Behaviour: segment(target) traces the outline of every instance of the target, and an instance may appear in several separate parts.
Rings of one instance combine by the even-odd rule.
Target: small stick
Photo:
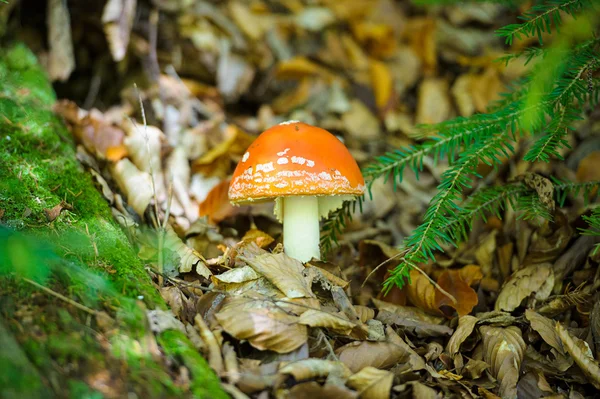
[[[99,312],[86,306],[79,303],[65,296],[50,289],[31,280],[26,278],[21,278],[25,281],[30,284],[31,284],[47,293],[60,299],[79,309],[84,311],[92,315],[97,316]]]

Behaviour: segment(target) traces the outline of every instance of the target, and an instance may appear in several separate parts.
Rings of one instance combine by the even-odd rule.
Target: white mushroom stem
[[[320,240],[319,217],[318,197],[312,196],[287,196],[283,198],[283,241],[285,253],[289,256],[303,262],[307,262],[313,258],[320,259],[320,251],[319,244]]]

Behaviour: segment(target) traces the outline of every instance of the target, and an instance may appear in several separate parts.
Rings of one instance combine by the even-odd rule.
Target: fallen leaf
[[[372,300],[375,305],[380,311],[385,310],[393,313],[400,317],[422,321],[432,324],[440,324],[443,320],[443,318],[439,316],[435,316],[431,315],[416,307],[410,306],[405,306],[397,305],[387,302],[383,301],[373,298]]]
[[[485,326],[479,327],[483,342],[483,360],[490,365],[492,375],[499,381],[500,385],[499,391],[501,397],[516,397],[517,391],[517,384],[519,377],[519,372],[524,355],[526,345],[522,337],[521,331],[518,327],[512,326],[506,328]]]
[[[354,308],[356,312],[359,316],[361,323],[365,323],[369,320],[373,319],[375,315],[375,310],[366,306],[358,305],[354,305]]]
[[[72,207],[64,202],[65,201],[61,201],[61,202],[50,209],[44,209],[44,212],[49,223],[55,220],[60,214],[63,209],[72,209]]]
[[[423,274],[416,270],[412,269],[410,272],[410,278],[411,284],[406,286],[405,289],[407,296],[411,303],[428,313],[436,315],[443,315],[438,306],[436,300],[436,288]]]
[[[217,280],[224,283],[243,283],[249,281],[258,279],[260,276],[249,266],[245,266],[231,269],[221,274],[212,276],[213,281]]]
[[[376,139],[380,137],[380,125],[379,121],[366,105],[361,101],[357,99],[350,100],[350,110],[342,115],[342,121],[347,132],[353,137],[359,140],[367,141]]]
[[[554,284],[553,273],[551,264],[545,263],[543,264],[531,265],[517,271],[507,280],[503,286],[495,304],[495,310],[512,311],[518,307],[524,299],[534,293],[541,299],[547,298],[551,291]],[[549,286],[549,290],[541,288]]]
[[[295,80],[310,77],[319,77],[324,78],[329,81],[333,79],[333,75],[324,68],[302,56],[298,56],[278,63],[275,72],[275,77],[282,80],[289,79]]]
[[[306,342],[308,337],[307,327],[298,323],[298,317],[289,314],[272,303],[243,297],[227,297],[221,308],[215,316],[219,323],[227,333],[239,340],[246,340],[254,347],[260,350],[271,350],[278,353],[287,353],[296,349]]]
[[[185,333],[185,328],[182,322],[176,319],[172,312],[158,309],[147,311],[147,316],[150,328],[155,334],[159,334],[167,330],[177,330]]]
[[[119,187],[125,195],[129,204],[139,216],[143,215],[153,196],[152,185],[151,179],[149,174],[139,170],[129,159],[124,158],[111,167],[111,174],[115,179]]]
[[[325,328],[335,333],[343,335],[349,335],[354,328],[358,325],[350,321],[344,316],[340,314],[333,314],[325,311],[313,309],[308,309],[300,315],[298,323],[313,327],[320,327]]]
[[[289,399],[321,398],[324,399],[354,399],[358,398],[357,393],[343,386],[333,385],[330,384],[322,385],[314,381],[294,385],[289,391],[289,392],[285,397]]]
[[[402,330],[411,332],[411,333],[420,337],[427,337],[448,336],[452,334],[453,330],[447,326],[443,325],[429,323],[424,321],[407,318],[385,310],[380,310],[376,318],[376,320],[388,325],[393,324],[402,328]]]
[[[199,333],[201,338],[208,348],[208,354],[207,359],[211,368],[217,373],[221,373],[224,368],[224,361],[223,361],[221,348],[215,335],[208,326],[201,314],[196,314],[194,320],[194,324]]]
[[[266,233],[254,227],[247,231],[242,238],[243,242],[249,243],[253,242],[261,248],[265,248],[269,246],[275,239]]]
[[[568,330],[560,323],[557,323],[556,327],[556,331],[561,340],[563,345],[566,350],[573,358],[578,366],[589,379],[589,382],[598,389],[600,389],[600,367],[598,363],[594,358],[592,351],[586,342],[570,334]]]
[[[66,81],[69,77],[75,68],[75,59],[71,31],[71,25],[69,11],[67,7],[67,3],[62,0],[48,0],[47,9],[48,42],[49,48],[48,73],[51,80]]]
[[[394,378],[394,374],[388,371],[382,370],[372,367],[366,367],[349,377],[347,381],[347,385],[359,391],[360,397],[363,399],[380,399],[389,398]]]
[[[432,124],[439,123],[448,119],[450,115],[452,108],[448,94],[448,82],[440,78],[426,78],[421,84],[418,89],[418,97],[417,110],[415,118],[416,123],[421,124]]]
[[[432,18],[411,18],[407,23],[404,31],[406,36],[408,36],[408,40],[412,49],[418,56],[423,67],[423,71],[425,75],[430,76],[436,71],[437,65],[436,40],[436,21]]]
[[[384,24],[371,22],[362,20],[361,19],[351,25],[352,32],[360,44],[374,57],[384,58],[393,54],[396,48],[396,40],[394,30],[391,26]]]
[[[600,180],[600,169],[596,166],[600,164],[600,151],[592,151],[580,161],[577,167],[576,177],[578,182],[585,182],[596,181]]]
[[[482,279],[483,275],[479,266],[472,265],[468,265],[458,270],[450,269],[444,270],[437,280],[438,285],[455,298],[456,303],[452,302],[450,298],[437,289],[435,292],[435,300],[438,310],[443,306],[448,306],[454,309],[458,312],[459,316],[463,316],[470,313],[477,304],[478,300],[477,294],[470,285],[479,283]]]
[[[380,112],[384,110],[389,105],[393,92],[393,88],[394,88],[392,76],[386,64],[380,61],[374,60],[370,60],[370,73],[371,83],[374,92],[376,104]]]
[[[458,325],[454,333],[448,342],[446,350],[450,355],[454,355],[459,353],[461,344],[471,335],[478,320],[475,316],[465,315],[458,318]]]
[[[556,322],[548,318],[543,316],[531,309],[527,309],[525,312],[525,316],[531,324],[531,328],[540,334],[540,335],[545,342],[561,354],[566,354],[561,341],[556,331]]]
[[[223,180],[211,189],[205,199],[200,203],[199,210],[199,217],[207,216],[211,223],[218,223],[229,217],[236,215],[239,212],[240,208],[232,205],[229,200],[228,194],[230,179]]]
[[[220,41],[219,44],[219,58],[216,72],[217,86],[226,103],[234,103],[247,91],[254,78],[256,72],[254,67],[244,58],[237,54],[234,54],[231,50],[231,45],[229,41]]]
[[[288,374],[293,376],[296,381],[301,381],[314,378],[322,378],[327,377],[331,374],[341,377],[345,379],[351,375],[351,371],[341,362],[337,361],[333,361],[311,358],[297,361],[288,364],[282,367],[278,371],[279,374]]]
[[[240,256],[239,259],[245,262],[249,265],[258,273],[264,276],[279,289],[289,298],[314,298],[315,296],[307,285],[303,275],[304,266],[301,262],[288,256],[284,252],[276,254],[266,253],[251,259]]]
[[[126,54],[130,38],[131,31],[136,13],[137,0],[109,0],[104,7],[102,18],[102,22],[104,26],[104,30],[113,60],[117,62],[122,61]]]
[[[408,353],[401,347],[391,342],[381,342],[355,341],[338,348],[336,351],[340,361],[344,363],[354,374],[366,367],[374,367],[380,369],[388,368],[408,357]]]

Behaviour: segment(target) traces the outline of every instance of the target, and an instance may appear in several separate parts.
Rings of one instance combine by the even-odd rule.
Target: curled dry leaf
[[[270,302],[242,297],[228,297],[220,310],[215,316],[219,323],[227,333],[239,340],[247,340],[254,347],[260,350],[270,350],[280,353],[287,353],[296,349],[306,342],[308,337],[307,327],[298,323],[298,317],[289,314]]]
[[[600,367],[598,363],[594,358],[592,351],[586,342],[570,334],[566,328],[559,323],[556,326],[556,331],[561,340],[563,345],[566,350],[573,358],[577,364],[588,378],[591,383],[598,389],[600,389]]]
[[[358,398],[357,393],[343,386],[328,384],[322,385],[314,381],[313,381],[303,383],[294,385],[285,396],[288,399],[322,398],[325,399],[354,399]]]
[[[223,273],[212,277],[213,282],[218,283],[218,282],[227,283],[243,283],[249,281],[258,279],[260,276],[249,266],[244,266],[237,268],[231,269]]]
[[[383,301],[373,298],[372,300],[379,311],[385,310],[395,314],[400,317],[426,322],[432,324],[440,324],[443,320],[443,318],[439,316],[434,316],[427,313],[416,307],[410,306],[405,306],[397,305],[387,302]]]
[[[379,110],[382,111],[389,105],[393,92],[393,81],[392,76],[386,64],[380,61],[371,60],[370,65],[370,72],[371,82],[375,97],[376,104]]]
[[[343,313],[335,314],[320,310],[312,309],[308,309],[300,315],[298,323],[313,327],[320,327],[325,328],[337,334],[346,335],[350,334],[354,328],[358,326],[357,323],[350,322]]]
[[[374,367],[380,369],[388,368],[408,357],[407,352],[402,348],[394,343],[388,342],[355,341],[345,345],[337,349],[336,353],[341,361],[355,373],[366,367]]]
[[[418,103],[416,117],[416,123],[425,123],[429,124],[441,122],[449,118],[452,109],[450,99],[448,95],[448,81],[436,78],[428,78],[419,86]]]
[[[401,327],[405,331],[409,331],[420,337],[426,337],[447,336],[452,334],[453,330],[447,326],[438,324],[434,324],[423,321],[407,318],[385,310],[381,310],[375,319],[387,325],[393,324]]]
[[[520,367],[523,359],[526,346],[519,328],[512,326],[506,328],[487,326],[483,326],[479,329],[483,339],[483,360],[490,365],[492,374],[500,383],[500,396],[505,397],[516,398]]]
[[[164,239],[164,247],[176,252],[180,258],[179,271],[182,273],[190,272],[195,265],[196,267],[196,272],[200,275],[208,279],[212,274],[205,264],[199,253],[185,244],[171,227],[167,226]]]
[[[372,367],[365,367],[357,373],[349,377],[347,383],[348,386],[359,391],[360,397],[364,399],[382,399],[389,398],[394,378],[394,374],[388,371],[382,370]]]
[[[252,267],[256,272],[264,276],[289,298],[314,298],[315,296],[310,289],[304,279],[302,274],[304,267],[301,262],[288,256],[283,252],[275,255],[268,253],[252,258],[246,258],[240,255],[239,259],[242,260]]]
[[[455,309],[458,313],[460,317],[469,314],[478,302],[478,295],[470,285],[479,283],[483,276],[480,267],[475,265],[468,265],[458,270],[450,269],[445,270],[438,278],[437,284],[456,299],[456,303],[452,302],[450,298],[437,289],[435,292],[435,301],[438,309],[445,305]]]
[[[224,362],[222,357],[221,350],[219,343],[215,335],[210,329],[205,321],[200,314],[197,314],[194,319],[194,323],[200,334],[200,336],[206,345],[208,349],[208,360],[209,364],[213,370],[218,373],[222,372],[224,368]]]
[[[430,281],[428,278],[418,271],[414,269],[410,271],[410,278],[411,284],[406,286],[405,288],[407,296],[411,303],[428,313],[436,315],[442,315],[442,313],[439,309],[436,303],[436,288]]]
[[[153,126],[149,126],[140,125],[132,121],[125,122],[125,130],[127,134],[124,140],[124,143],[131,159],[138,169],[149,174],[154,177],[154,182],[156,193],[159,199],[163,198],[166,192],[160,155],[161,155],[161,142],[164,135],[161,130]]]
[[[128,46],[135,13],[137,0],[109,0],[104,7],[102,18],[102,22],[104,25],[104,30],[110,49],[113,59],[118,62],[124,59]]]
[[[225,179],[212,188],[209,192],[204,201],[200,203],[199,210],[199,216],[207,216],[209,221],[212,223],[218,223],[227,218],[236,214],[240,208],[232,205],[229,200],[228,194],[230,179]]]
[[[71,31],[71,27],[69,11],[67,7],[67,3],[61,0],[49,0],[47,8],[48,38],[48,43],[50,48],[48,64],[48,74],[51,80],[55,80],[66,81],[75,67],[75,61]]]
[[[531,265],[519,270],[512,275],[503,286],[495,305],[495,310],[512,311],[518,307],[524,299],[534,293],[536,294],[536,298],[542,300],[547,298],[551,292],[554,284],[554,276],[551,264],[545,263],[543,264]]]
[[[460,345],[471,335],[478,320],[475,316],[466,315],[460,317],[458,321],[458,325],[454,333],[448,342],[446,350],[450,355],[454,355],[458,353],[460,349]]]
[[[139,216],[143,215],[153,195],[151,179],[149,174],[141,171],[128,159],[124,158],[112,166],[111,173],[115,179],[119,187],[125,195],[129,204]]]
[[[375,310],[366,306],[358,305],[354,305],[354,308],[356,312],[359,316],[361,323],[365,323],[369,320],[373,319],[375,315]]]
[[[556,323],[555,321],[543,316],[536,312],[530,309],[527,309],[524,314],[531,324],[532,329],[539,333],[543,340],[549,345],[564,356],[565,352],[561,341],[556,331]]]
[[[337,361],[330,361],[321,359],[311,358],[297,361],[288,364],[279,369],[278,373],[292,375],[296,381],[300,381],[315,378],[323,378],[333,374],[346,380],[352,373],[344,363]]]

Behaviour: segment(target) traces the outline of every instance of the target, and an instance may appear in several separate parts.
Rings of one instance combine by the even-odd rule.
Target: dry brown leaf
[[[397,45],[394,30],[391,26],[385,24],[372,22],[361,20],[356,20],[358,21],[350,25],[353,33],[359,43],[374,57],[383,58],[390,56],[394,53]]]
[[[282,367],[278,371],[279,374],[285,374],[292,375],[296,381],[300,381],[315,378],[322,378],[327,377],[331,374],[344,379],[348,378],[352,373],[343,362],[311,358],[297,361],[288,364]]]
[[[149,174],[139,170],[129,159],[126,158],[119,161],[111,167],[111,174],[115,179],[119,187],[124,194],[129,204],[139,216],[143,215],[153,196],[152,185],[151,179]]]
[[[215,176],[223,178],[229,173],[231,160],[241,158],[244,153],[249,146],[254,141],[255,137],[248,134],[238,127],[230,124],[225,129],[225,140],[220,143],[201,156],[200,158],[193,161],[192,168],[193,172],[199,172],[206,176]]]
[[[503,286],[495,304],[495,310],[512,311],[518,307],[525,298],[535,293],[537,298],[542,299],[547,298],[553,288],[554,282],[552,266],[548,263],[531,265],[517,271],[507,280]],[[549,286],[549,290],[545,288]]]
[[[459,316],[458,325],[454,333],[448,342],[446,350],[450,355],[454,355],[460,352],[460,345],[471,335],[478,320],[475,316],[465,315],[460,317]]]
[[[127,150],[123,143],[125,135],[121,128],[111,125],[100,112],[94,109],[88,112],[81,109],[74,102],[67,100],[62,100],[55,103],[54,110],[62,116],[68,123],[76,140],[84,146],[86,150],[93,154],[100,159],[107,159],[115,163],[127,155]]]
[[[600,163],[600,151],[592,151],[580,161],[577,168],[577,172],[576,176],[578,182],[584,182],[595,181],[600,180],[600,168],[597,167]]]
[[[224,364],[222,356],[220,347],[217,339],[214,334],[210,329],[205,321],[200,314],[196,314],[194,319],[194,323],[199,332],[202,339],[206,344],[208,348],[208,354],[207,359],[211,367],[215,372],[220,373],[224,370]]]
[[[499,99],[499,94],[503,88],[502,82],[497,69],[490,67],[480,74],[466,74],[458,77],[451,90],[461,116],[470,116],[475,112],[486,112],[488,105],[493,101]]]
[[[271,105],[273,109],[276,113],[283,114],[289,113],[294,109],[305,105],[309,100],[311,93],[311,89],[313,89],[317,83],[314,78],[302,78],[294,90],[283,92],[281,95],[274,99]]]
[[[324,68],[302,56],[298,56],[278,63],[275,72],[275,77],[278,79],[300,79],[308,77],[319,77],[331,81],[334,77],[331,73]]]
[[[419,87],[418,92],[418,99],[417,110],[415,118],[416,123],[429,124],[439,123],[448,119],[452,110],[450,99],[448,95],[448,81],[438,78],[428,78],[423,81]]]
[[[75,68],[75,59],[71,34],[71,25],[69,12],[66,1],[60,0],[48,0],[47,9],[48,41],[49,48],[48,73],[50,80],[55,80],[66,81],[69,77]]]
[[[404,31],[407,36],[412,49],[418,55],[423,67],[423,71],[425,75],[430,75],[434,73],[437,66],[436,37],[436,21],[432,18],[413,18],[408,21]]]
[[[249,243],[253,242],[261,248],[265,248],[269,246],[273,241],[274,243],[274,238],[262,231],[256,228],[250,228],[245,234],[242,238],[243,242]]]
[[[335,333],[343,335],[349,335],[356,326],[357,328],[357,324],[349,321],[343,313],[337,314],[333,314],[325,311],[314,309],[308,309],[300,315],[298,323],[313,327],[320,327],[325,328]]]
[[[394,378],[394,374],[388,371],[382,370],[372,367],[365,367],[357,373],[349,377],[347,383],[348,386],[359,391],[361,399],[385,399],[389,398]]]
[[[490,365],[492,375],[499,381],[500,385],[499,391],[501,397],[506,397],[517,398],[517,384],[519,377],[519,373],[526,345],[522,337],[521,331],[518,327],[512,326],[506,328],[487,326],[483,326],[479,328],[483,339],[483,360]]]
[[[589,382],[598,389],[600,389],[600,367],[598,363],[594,358],[592,351],[586,342],[570,334],[566,328],[558,322],[556,326],[556,331],[561,340],[563,345],[566,350],[573,358],[580,368],[589,379]]]
[[[469,285],[478,283],[483,276],[479,267],[474,265],[468,265],[458,270],[447,269],[439,276],[437,282],[442,288],[456,299],[456,303],[452,302],[450,298],[437,289],[435,292],[435,299],[437,307],[448,306],[456,310],[459,316],[463,316],[469,314],[478,302],[478,298],[477,294]]]
[[[308,337],[307,327],[298,323],[298,317],[290,315],[270,302],[242,297],[228,297],[215,317],[226,332],[238,340],[246,340],[254,347],[260,350],[270,350],[280,353],[287,353],[296,349],[306,342]]]
[[[392,97],[394,84],[390,71],[386,64],[380,61],[374,60],[370,60],[370,69],[371,85],[373,88],[376,104],[379,110],[382,111],[388,106]]]
[[[388,341],[396,345],[404,351],[406,360],[405,361],[410,367],[411,370],[414,371],[426,369],[426,363],[420,355],[416,353],[414,349],[405,342],[395,331],[395,330],[388,326],[385,330],[388,338]]]
[[[343,114],[342,119],[346,131],[353,137],[359,140],[367,141],[376,139],[380,137],[380,125],[379,121],[366,105],[361,101],[357,99],[353,99],[349,102],[351,107],[349,111]]]
[[[432,388],[421,383],[415,380],[412,384],[412,399],[439,399],[439,396],[436,391]]]
[[[229,200],[228,194],[230,179],[223,180],[210,190],[204,201],[200,203],[199,210],[199,217],[207,216],[211,223],[218,223],[229,217],[236,215],[240,211],[241,207],[236,207],[231,204]]]
[[[555,321],[543,316],[531,309],[526,309],[525,314],[526,318],[530,321],[532,329],[539,333],[543,340],[549,345],[555,349],[564,356],[565,352],[561,341],[556,331],[556,323]]]
[[[123,60],[126,54],[130,38],[131,30],[133,25],[133,21],[136,13],[137,0],[109,0],[104,7],[102,18],[102,22],[104,26],[104,30],[113,60],[118,62]]]
[[[221,274],[212,276],[211,278],[216,285],[220,282],[225,283],[243,283],[249,281],[258,279],[260,276],[249,266],[244,266],[232,269],[231,269]]]
[[[411,284],[406,286],[405,289],[407,296],[411,303],[428,313],[436,315],[440,315],[444,314],[440,311],[436,301],[436,289],[429,279],[417,270],[412,269],[410,272],[410,276]]]
[[[354,305],[354,308],[356,312],[359,316],[361,323],[365,323],[369,320],[373,319],[375,315],[375,310],[366,306],[358,305]]]
[[[173,229],[168,225],[165,233],[164,242],[164,247],[176,252],[180,258],[179,271],[182,273],[190,272],[195,265],[196,267],[196,273],[208,279],[212,274],[205,264],[199,253],[186,245],[179,237]]]
[[[424,321],[407,318],[385,310],[380,310],[376,318],[376,320],[380,321],[385,324],[389,325],[393,324],[401,327],[403,331],[408,331],[420,337],[429,337],[448,336],[452,334],[453,330],[447,326],[443,325],[429,323]]]
[[[61,201],[60,203],[49,209],[44,209],[44,212],[49,223],[55,220],[60,214],[63,209],[72,209],[72,207],[64,201]]]
[[[311,381],[294,385],[285,396],[286,399],[300,399],[311,398],[334,399],[354,399],[358,398],[357,393],[343,386],[328,384],[322,385],[314,381]]]
[[[266,253],[251,259],[240,256],[239,259],[245,262],[249,265],[258,273],[264,276],[289,298],[314,298],[315,296],[312,292],[303,276],[304,265],[301,262],[288,256],[284,252],[276,254]]]
[[[231,51],[231,43],[228,41],[220,41],[219,44],[219,59],[216,72],[217,86],[225,102],[230,103],[236,102],[248,89],[254,78],[256,72],[254,66],[248,62],[245,58]]]
[[[154,183],[157,197],[161,200],[166,196],[166,190],[164,180],[161,157],[161,147],[164,136],[163,132],[156,127],[148,125],[144,126],[128,120],[125,124],[125,131],[127,134],[123,141],[126,148],[132,161],[138,169],[151,175],[154,179]]]
[[[345,345],[337,349],[336,353],[341,361],[355,373],[366,367],[374,367],[380,369],[388,368],[408,357],[407,353],[402,347],[390,342],[355,341]]]
[[[416,307],[410,306],[405,306],[397,305],[387,302],[383,301],[373,298],[372,300],[376,307],[380,310],[386,310],[395,314],[400,317],[421,321],[433,324],[440,324],[443,320],[443,318],[439,316],[434,316],[427,313]]]

